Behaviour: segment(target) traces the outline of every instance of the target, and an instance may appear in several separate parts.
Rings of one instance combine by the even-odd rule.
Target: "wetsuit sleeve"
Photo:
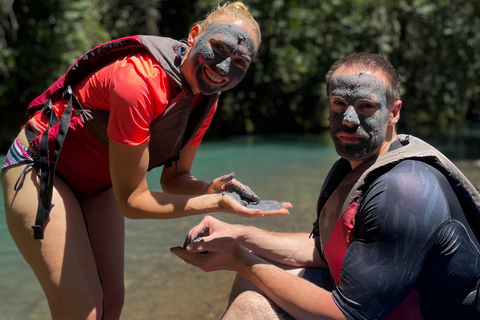
[[[425,164],[414,161],[404,161],[372,183],[359,202],[359,206],[355,219],[355,239],[349,247],[343,261],[339,284],[333,292],[334,301],[351,319],[382,319],[394,310],[405,298],[413,287],[431,248],[435,231],[448,217],[449,210],[447,200],[434,175]]]
[[[165,72],[149,58],[141,55],[136,55],[121,61],[122,65],[112,73],[110,81],[110,112],[109,123],[107,131],[109,138],[116,142],[129,145],[136,145],[148,142],[150,138],[150,124],[153,119],[162,113],[167,105],[169,85]]]
[[[206,131],[210,125],[212,121],[215,112],[218,104],[218,100],[205,119],[202,125],[195,135],[193,139],[189,142],[189,145],[196,147],[198,147],[200,144],[204,136]]]

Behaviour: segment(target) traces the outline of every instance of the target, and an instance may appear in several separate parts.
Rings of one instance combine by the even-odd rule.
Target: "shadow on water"
[[[328,134],[316,136],[237,137],[224,140],[204,143],[200,147],[191,171],[197,179],[208,181],[233,171],[237,179],[248,185],[264,200],[290,201],[294,205],[288,216],[248,219],[222,213],[213,215],[227,222],[253,225],[273,231],[294,232],[310,232],[315,216],[316,200],[323,180],[337,156]],[[205,273],[185,263],[168,251],[170,247],[181,245],[189,229],[202,220],[202,216],[160,221],[126,220],[126,268],[125,272],[126,300],[122,319],[188,319],[211,320],[219,316],[225,306],[234,275],[226,271]],[[47,303],[33,274],[18,252],[6,229],[2,196],[0,210],[0,267],[0,320],[35,319],[50,319]],[[462,156],[458,160],[480,158],[478,151],[479,138],[475,136],[477,155],[470,157],[469,145],[463,145],[456,140],[441,139],[439,144],[434,135],[429,141],[448,154]],[[149,188],[160,191],[159,181],[161,170],[156,169],[148,174]],[[455,146],[460,147],[461,151],[449,150]]]

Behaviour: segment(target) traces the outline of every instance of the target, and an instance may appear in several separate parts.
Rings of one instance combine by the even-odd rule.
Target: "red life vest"
[[[355,239],[354,225],[358,204],[358,200],[371,182],[392,168],[401,161],[407,159],[422,161],[436,168],[446,177],[459,199],[468,222],[471,226],[478,240],[480,237],[480,195],[476,189],[457,167],[436,149],[416,137],[403,135],[399,135],[399,139],[403,141],[404,146],[380,156],[372,161],[364,163],[352,170],[349,162],[344,159],[340,159],[335,163],[323,184],[317,206],[317,217],[312,234],[315,238],[317,250],[328,265],[335,285],[339,284],[342,263],[349,246]],[[410,319],[423,319],[419,307],[420,300],[417,290],[412,290],[405,300],[385,319],[391,320]]]
[[[40,198],[35,225],[33,227],[35,239],[43,239],[44,222],[49,216],[52,206],[51,202],[56,163],[71,121],[75,118],[80,118],[93,135],[106,145],[108,145],[106,130],[108,123],[108,112],[83,109],[70,88],[85,77],[112,62],[127,55],[143,51],[151,53],[167,74],[178,84],[182,91],[169,104],[163,113],[151,122],[150,146],[156,146],[149,150],[150,157],[148,171],[161,165],[170,166],[173,161],[178,161],[180,151],[195,135],[211,110],[217,103],[220,93],[201,97],[200,101],[192,112],[192,106],[195,97],[179,69],[181,60],[186,50],[186,45],[173,39],[153,36],[130,36],[105,43],[94,48],[78,59],[68,70],[66,74],[53,83],[46,91],[31,102],[26,113],[31,117],[38,111],[42,111],[44,116],[48,119],[48,125],[42,133],[27,120],[25,131],[31,146],[39,151],[40,157],[39,171],[40,175]],[[65,110],[58,114],[53,110],[52,102],[63,98],[68,104]]]

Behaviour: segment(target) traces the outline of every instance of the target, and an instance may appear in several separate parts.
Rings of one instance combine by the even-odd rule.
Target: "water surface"
[[[243,137],[214,142],[205,142],[200,147],[191,171],[197,179],[208,181],[234,171],[237,179],[248,185],[264,200],[290,201],[293,205],[288,216],[248,219],[222,213],[212,214],[220,219],[233,223],[251,224],[274,231],[295,232],[310,232],[312,223],[315,219],[315,205],[320,186],[330,166],[338,158],[327,135],[306,137],[278,136],[273,138],[259,137]],[[125,272],[126,300],[122,319],[214,319],[223,311],[234,276],[233,272],[226,271],[206,273],[187,264],[169,252],[169,248],[182,244],[189,229],[202,220],[202,215],[172,220],[126,220],[126,268]],[[42,291],[32,272],[17,250],[6,228],[2,195],[0,209],[0,320],[50,319],[48,307]],[[159,182],[161,170],[156,169],[148,174],[149,188],[160,191]]]
[[[329,169],[337,157],[329,136],[325,135],[316,136],[239,137],[215,142],[205,142],[200,147],[191,171],[197,179],[208,181],[225,174],[235,172],[237,179],[248,185],[264,200],[290,201],[293,205],[288,216],[248,219],[222,213],[212,214],[227,222],[253,225],[273,231],[292,232],[310,232],[315,216],[316,200],[322,183]],[[181,245],[189,229],[201,220],[202,215],[172,220],[126,220],[126,268],[125,272],[126,300],[122,319],[181,320],[193,319],[210,320],[217,318],[223,311],[234,276],[233,272],[226,271],[206,273],[187,264],[169,252],[170,247]],[[32,272],[17,250],[6,229],[2,196],[0,205],[0,320],[50,319],[48,308],[43,293]],[[436,146],[454,159],[473,181],[476,186],[480,188],[480,169],[471,162],[462,160],[478,157],[478,137],[472,140],[440,138],[433,137]],[[148,174],[149,188],[160,191],[159,182],[161,170],[157,169]],[[477,151],[474,155],[470,152],[472,148]]]

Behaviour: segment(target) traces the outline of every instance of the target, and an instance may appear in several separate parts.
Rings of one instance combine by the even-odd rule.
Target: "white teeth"
[[[219,83],[223,81],[223,79],[219,77],[218,77],[207,69],[206,68],[206,73],[209,78],[213,81]]]

